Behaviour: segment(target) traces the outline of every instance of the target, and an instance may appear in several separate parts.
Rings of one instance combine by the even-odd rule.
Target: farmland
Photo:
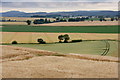
[[[19,44],[13,45],[11,46],[25,47],[37,49],[40,49],[48,51],[56,52],[66,54],[70,53],[81,54],[88,54],[101,55],[105,50],[103,49],[106,49],[106,43],[103,41],[85,41],[77,43],[72,43],[58,44],[60,43],[52,44]],[[110,50],[107,54],[107,56],[112,56],[116,57],[118,56],[117,52],[118,54],[117,50],[118,52],[118,44],[117,46],[118,42],[116,41],[109,41],[110,47],[111,49]]]
[[[0,58],[0,78],[4,80],[11,79],[11,80],[24,79],[32,80],[36,79],[45,80],[43,79],[50,80],[59,80],[63,79],[64,80],[75,79],[79,80],[84,79],[98,80],[105,79],[103,80],[110,79],[118,79],[119,75],[118,72],[118,68],[120,63],[119,48],[118,44],[120,44],[119,33],[120,35],[119,28],[120,27],[119,20],[119,12],[116,5],[118,2],[114,1],[114,2],[106,0],[102,1],[95,0],[91,1],[90,0],[86,0],[86,2],[77,0],[51,0],[47,1],[37,2],[31,0],[31,2],[27,1],[26,2],[23,0],[21,3],[21,0],[17,1],[18,2],[12,1],[14,2],[7,2],[3,1],[1,6],[2,10],[0,13],[1,17],[0,18],[0,53],[1,51]]]
[[[2,78],[49,78],[87,78],[114,78],[118,78],[118,63],[115,61],[118,61],[117,58],[113,57],[105,56],[89,55],[83,54],[85,55],[79,54],[81,55],[72,55],[74,54],[64,56],[60,55],[53,55],[52,57],[52,54],[56,54],[56,53],[40,50],[36,49],[20,47],[12,46],[2,46],[3,53],[2,57],[2,61],[3,61],[0,65],[2,65],[2,76],[1,74]]]
[[[118,42],[119,44],[118,37],[118,26],[116,25],[91,25],[84,26],[86,25],[72,26],[59,26],[62,24],[60,23],[59,22],[60,25],[48,26],[49,25],[54,24],[49,24],[33,25],[33,24],[29,26],[24,24],[25,23],[14,23],[10,22],[12,23],[7,23],[3,24],[0,28],[2,36],[1,35],[2,39],[0,42],[2,45],[3,55],[1,55],[2,60],[3,72],[2,77],[5,78],[14,78],[12,77],[21,78],[61,78],[59,77],[66,78],[94,78],[92,77],[99,78],[110,78],[114,77],[117,78],[118,76],[117,72],[118,70]],[[76,40],[81,39],[83,40],[82,42],[72,43],[58,43],[58,37],[59,35],[63,35],[67,33],[70,37],[70,41],[72,40]],[[47,44],[38,44],[37,39],[41,38],[47,42]],[[105,56],[100,56],[108,49],[107,45],[105,41],[106,41],[110,44],[109,49]],[[13,40],[18,42],[18,44],[11,44]],[[20,73],[23,72],[23,74]],[[13,74],[16,73],[16,75]],[[65,65],[68,64],[70,65]],[[30,75],[33,74],[35,75]]]
[[[84,54],[89,54],[100,55],[106,50],[104,50],[106,47],[106,42],[105,44],[104,40],[108,40],[110,45],[110,50],[108,54],[106,55],[111,56],[116,56],[117,58],[118,40],[117,42],[118,38],[118,35],[116,34],[104,34],[98,33],[100,34],[96,33],[43,33],[27,32],[2,32],[2,41],[0,43],[3,43],[7,45],[22,47],[26,47],[38,49],[43,50],[57,52],[65,54],[69,53]],[[70,40],[82,39],[83,41],[84,42],[76,43],[65,43],[59,44],[61,43],[55,43],[59,41],[57,37],[58,37],[58,35],[62,34],[69,34],[70,38]],[[47,42],[47,44],[38,44],[37,39],[40,38],[41,38]],[[17,41],[19,43],[28,43],[26,44],[18,44],[14,45],[10,43],[12,43],[12,41]]]
[[[81,21],[79,22],[58,22],[46,24],[38,24],[36,25],[32,23],[31,25],[36,26],[57,26],[55,25],[60,26],[107,26],[110,25],[108,26],[113,25],[118,25],[118,21],[102,21],[104,22],[96,21],[92,21],[94,22],[88,21]],[[2,22],[2,25],[25,25],[28,23],[21,21],[23,22]],[[55,19],[51,19],[51,21],[53,20]],[[33,21],[30,19],[29,19],[29,20]],[[22,20],[24,19],[19,19]]]
[[[117,25],[109,26],[79,26],[81,27],[75,26],[74,27],[72,26],[67,27],[63,26],[34,26],[20,25],[1,25],[4,27],[0,27],[0,31],[1,30],[4,32],[50,32],[61,33],[59,32],[66,33],[118,33],[118,26]]]
[[[44,40],[48,43],[52,43],[60,41],[58,40],[58,36],[61,35],[68,34],[70,36],[70,40],[82,39],[83,40],[107,40],[105,39],[114,40],[118,40],[118,34],[105,34],[101,33],[103,34],[99,33],[43,33],[29,32],[1,32],[2,36],[2,41],[0,41],[0,43],[10,43],[15,40],[19,43],[38,43],[37,40],[38,38],[42,38]]]
[[[36,18],[24,17],[0,17],[0,19],[7,20],[11,19],[10,20],[23,21],[21,22],[29,20],[34,21],[36,19],[46,19],[44,18]],[[54,20],[53,18],[49,18],[47,19]]]

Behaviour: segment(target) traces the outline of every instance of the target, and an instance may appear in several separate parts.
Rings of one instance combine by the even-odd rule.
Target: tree
[[[111,18],[111,21],[114,21],[114,18]]]
[[[48,23],[47,17],[44,22],[47,23]]]
[[[92,22],[94,21],[92,20],[91,20]]]
[[[68,43],[68,41],[70,38],[68,34],[65,34],[64,37],[64,43]]]
[[[100,17],[99,21],[103,21],[102,17],[101,19]]]
[[[60,19],[60,22],[66,22],[68,21],[64,19]]]
[[[11,19],[7,20],[10,21],[11,21]]]
[[[48,23],[51,23],[51,20],[49,18]]]
[[[61,18],[56,18],[56,21],[59,21],[60,19]]]
[[[103,21],[107,21],[104,17],[103,20]]]
[[[44,19],[37,19],[32,22],[35,24],[41,24],[45,23]]]
[[[62,41],[63,39],[64,41],[64,36],[63,35],[59,35],[58,37],[60,44]]]
[[[32,21],[28,20],[26,21],[29,26],[31,23],[31,22]]]
[[[12,41],[12,44],[18,44],[17,41]]]

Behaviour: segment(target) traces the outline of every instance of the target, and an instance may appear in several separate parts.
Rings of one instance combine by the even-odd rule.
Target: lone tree
[[[26,21],[29,26],[31,23],[31,22],[32,21],[28,20]]]
[[[48,23],[48,21],[46,17],[44,21],[46,23]]]
[[[101,19],[100,17],[99,21],[103,21],[102,17]]]
[[[111,21],[114,21],[114,18],[111,18]]]
[[[68,41],[70,38],[68,34],[65,34],[64,37],[64,43],[68,43]]]
[[[62,41],[63,39],[64,41],[64,36],[63,35],[59,35],[58,37],[60,44]]]

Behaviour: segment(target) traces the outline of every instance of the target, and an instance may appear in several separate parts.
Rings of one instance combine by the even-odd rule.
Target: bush
[[[40,44],[46,44],[46,42],[41,38],[37,40]]]
[[[13,41],[12,44],[18,44],[17,41]]]
[[[82,40],[73,40],[70,42],[82,42]]]

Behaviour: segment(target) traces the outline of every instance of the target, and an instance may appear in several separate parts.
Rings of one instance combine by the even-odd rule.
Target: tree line
[[[48,23],[61,22],[75,22],[84,21],[90,19],[88,17],[84,18],[85,17],[81,18],[67,18],[69,19],[61,18],[56,18],[55,20],[51,21],[51,20],[46,18],[44,19],[36,19],[33,21],[33,24],[43,24]],[[114,21],[114,20],[118,21],[118,18],[110,18],[110,21]],[[104,18],[99,18],[99,21],[108,21]],[[32,22],[31,20],[28,20],[26,21],[29,26]],[[91,19],[91,21],[95,21],[93,20]]]

